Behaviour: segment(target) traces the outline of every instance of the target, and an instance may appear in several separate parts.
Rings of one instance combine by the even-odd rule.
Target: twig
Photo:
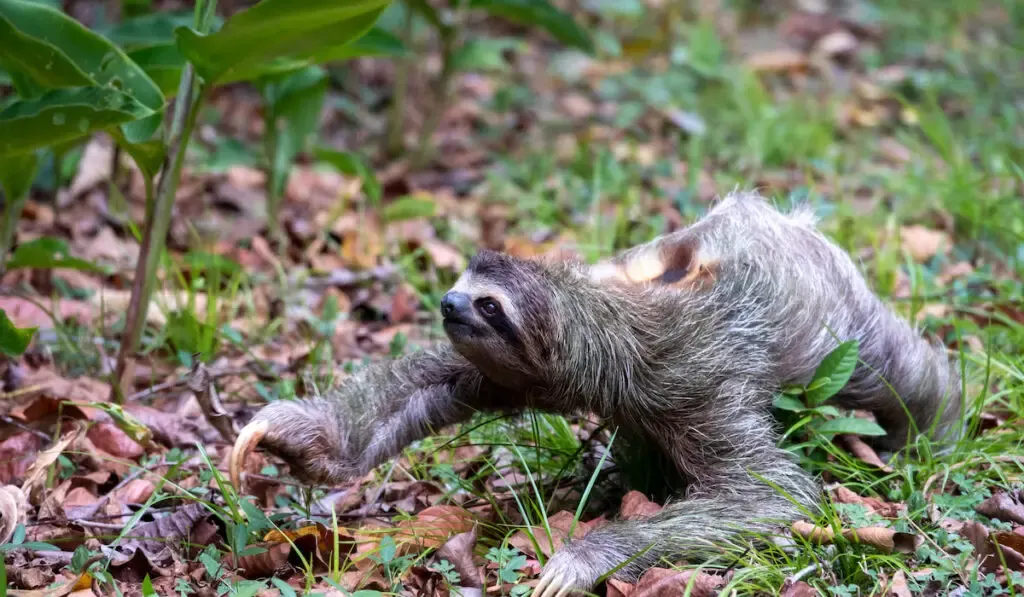
[[[226,441],[233,444],[238,434],[238,430],[229,414],[224,409],[212,381],[210,372],[200,361],[195,360],[188,383],[189,388],[195,393],[202,410],[208,421],[221,435]]]

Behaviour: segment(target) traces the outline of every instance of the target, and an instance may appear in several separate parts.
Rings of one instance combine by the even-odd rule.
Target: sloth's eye
[[[486,316],[493,316],[497,314],[500,310],[499,306],[494,300],[490,299],[484,299],[479,302],[478,306],[482,313]]]

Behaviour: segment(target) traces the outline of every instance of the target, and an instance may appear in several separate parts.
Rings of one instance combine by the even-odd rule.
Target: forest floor
[[[854,435],[837,435],[821,425],[836,414],[786,401],[778,414],[785,443],[825,485],[830,501],[816,524],[837,530],[872,528],[893,541],[816,543],[796,536],[787,545],[758,546],[706,562],[664,563],[634,585],[613,580],[598,589],[607,596],[696,595],[1019,595],[1024,589],[1024,17],[1019,2],[851,1],[842,13],[779,8],[682,11],[673,2],[587,2],[576,14],[596,35],[597,57],[563,48],[547,36],[485,21],[474,32],[504,48],[456,78],[442,109],[430,102],[429,78],[440,66],[430,39],[410,72],[405,131],[411,148],[425,119],[442,110],[426,166],[380,153],[395,64],[366,58],[332,67],[332,84],[319,130],[320,143],[369,155],[376,176],[361,181],[305,156],[291,174],[279,216],[288,238],[280,252],[267,240],[259,94],[242,83],[216,91],[201,120],[175,204],[166,266],[150,312],[141,356],[121,405],[110,403],[110,378],[139,249],[134,225],[144,217],[142,178],[127,164],[113,175],[110,139],[96,137],[38,184],[17,228],[18,244],[46,236],[64,239],[73,255],[107,270],[18,268],[3,276],[0,305],[16,325],[39,327],[28,352],[0,364],[0,487],[26,487],[27,503],[3,512],[6,585],[24,595],[100,594],[115,585],[123,595],[388,594],[526,595],[554,547],[616,516],[651,514],[662,504],[615,484],[616,453],[604,456],[609,433],[587,418],[528,413],[518,418],[481,418],[411,445],[401,457],[344,486],[308,488],[291,479],[282,463],[259,451],[249,459],[246,493],[235,492],[225,477],[231,445],[208,423],[187,383],[196,362],[208,368],[225,409],[241,427],[263,403],[324,390],[355,368],[442,340],[438,302],[474,252],[483,246],[528,257],[569,251],[590,261],[691,223],[718,197],[736,188],[756,188],[782,207],[807,201],[820,216],[822,229],[854,257],[871,286],[900,314],[941,339],[962,359],[969,434],[946,454],[923,442],[890,464],[875,460]]]

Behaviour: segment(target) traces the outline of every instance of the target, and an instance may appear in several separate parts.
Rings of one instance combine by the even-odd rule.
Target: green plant
[[[825,402],[834,396],[846,385],[858,363],[858,340],[849,340],[841,343],[826,356],[816,370],[811,381],[805,385],[787,387],[777,396],[774,405],[777,409],[796,415],[796,421],[788,424],[784,440],[802,428],[809,438],[807,442],[795,445],[792,449],[800,451],[817,446],[829,441],[838,434],[851,434],[875,436],[886,434],[883,428],[872,421],[852,416],[843,416],[838,408]]]
[[[441,48],[441,71],[433,82],[432,107],[419,133],[419,139],[413,159],[413,166],[423,166],[431,156],[431,140],[449,99],[451,81],[458,72],[469,70],[499,70],[505,66],[503,52],[518,45],[514,39],[489,39],[473,36],[465,25],[475,12],[493,15],[517,23],[544,29],[562,43],[589,53],[594,52],[594,44],[588,32],[575,21],[571,15],[560,10],[546,0],[447,0],[440,9],[426,0],[403,0],[401,7],[403,11],[401,29],[406,38],[406,46],[413,46],[411,38],[415,32],[414,15],[420,17],[438,38]],[[401,60],[398,64],[396,81],[385,139],[385,152],[393,154],[401,150],[408,76],[412,64],[410,60]]]

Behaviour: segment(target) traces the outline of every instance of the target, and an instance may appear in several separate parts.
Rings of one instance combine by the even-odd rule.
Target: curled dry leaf
[[[21,488],[11,485],[0,487],[0,544],[4,544],[10,539],[18,525],[25,522],[27,514],[28,503],[25,495]]]
[[[206,519],[211,513],[200,503],[191,503],[172,511],[169,515],[137,526],[130,531],[131,538],[110,549],[108,554],[114,566],[121,566],[131,561],[137,551],[141,551],[148,561],[155,566],[165,565],[171,561],[172,555],[170,551],[181,539],[191,536],[193,529],[199,521]]]
[[[916,534],[899,532],[883,527],[863,527],[858,529],[849,529],[842,531],[842,536],[848,541],[870,545],[877,548],[886,553],[898,552],[903,553],[913,553],[921,539]],[[830,528],[817,526],[805,521],[796,521],[791,527],[792,533],[813,542],[827,544],[833,542],[836,533]]]
[[[12,435],[0,443],[0,483],[7,483],[23,477],[29,469],[42,442],[39,436],[30,432],[20,432]]]
[[[892,473],[893,469],[880,458],[873,448],[857,436],[843,434],[836,437],[837,442],[844,446],[848,451],[862,461],[876,467],[880,470],[887,473]]]
[[[897,518],[905,508],[905,504],[886,502],[876,497],[864,497],[859,495],[842,485],[838,485],[832,491],[832,498],[834,502],[848,504],[859,504],[864,506],[871,511],[885,518]]]
[[[82,435],[86,426],[80,421],[74,421],[71,425],[71,430],[52,446],[40,453],[26,474],[26,478],[21,488],[30,501],[34,501],[34,495],[45,483],[47,469],[55,463],[62,452]]]

